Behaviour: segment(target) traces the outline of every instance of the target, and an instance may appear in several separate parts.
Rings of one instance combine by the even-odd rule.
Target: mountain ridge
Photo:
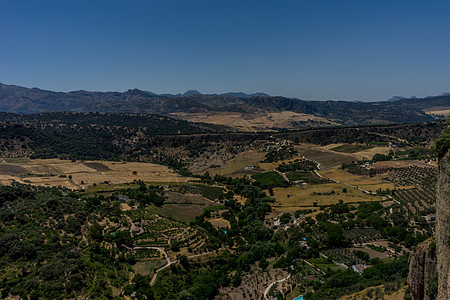
[[[226,125],[231,122],[228,118],[233,117],[233,122],[239,122],[241,130],[261,130],[270,130],[276,127],[292,129],[319,126],[342,125],[404,123],[426,122],[441,118],[438,114],[450,109],[450,95],[445,94],[426,98],[399,98],[394,101],[365,102],[359,101],[338,101],[330,100],[322,101],[304,100],[279,96],[269,96],[263,93],[257,93],[249,95],[243,93],[203,94],[195,90],[190,90],[179,96],[163,96],[147,91],[136,89],[130,89],[124,92],[92,92],[83,90],[68,92],[57,92],[44,90],[37,88],[28,88],[0,83],[0,111],[23,114],[51,112],[59,111],[76,112],[128,113],[165,115],[196,122],[203,122],[204,119],[213,124]]]

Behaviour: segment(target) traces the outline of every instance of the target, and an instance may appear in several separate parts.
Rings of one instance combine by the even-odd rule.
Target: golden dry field
[[[377,162],[372,166],[375,168],[387,168],[391,167],[398,168],[413,166],[424,167],[437,167],[437,162],[431,161],[428,163],[422,160],[399,160],[397,161],[383,161]]]
[[[242,131],[254,132],[257,131],[272,131],[270,128],[276,127],[293,129],[292,122],[304,122],[309,121],[322,122],[331,125],[340,125],[340,124],[321,117],[317,117],[313,115],[289,111],[275,112],[269,113],[261,111],[251,113],[229,112],[212,112],[204,114],[188,113],[173,113],[172,115],[184,120],[195,122],[202,122],[217,125],[224,125],[232,127]]]
[[[355,153],[353,154],[355,155],[360,159],[358,160],[362,160],[363,158],[367,160],[371,160],[375,154],[382,154],[387,155],[391,149],[390,147],[378,146],[374,146],[373,148],[365,150]]]
[[[372,148],[352,153],[339,152],[340,154],[347,155],[357,158],[357,160],[367,159],[368,160],[372,159],[374,155],[378,153],[387,155],[392,148],[383,146],[373,146]],[[321,146],[321,147],[317,146],[316,145],[317,149],[331,151],[335,153],[336,152],[332,150],[330,150],[347,144],[339,143],[337,144],[330,144],[325,146]]]
[[[214,228],[218,229],[219,228],[230,228],[231,226],[229,221],[222,218],[214,218],[207,221],[210,222]]]
[[[318,173],[323,176],[339,182],[347,184],[361,188],[373,192],[380,188],[384,190],[388,188],[393,190],[396,185],[388,181],[382,179],[386,175],[377,175],[372,177],[368,176],[363,176],[351,174],[336,167],[328,170],[319,171]]]
[[[129,182],[136,180],[155,183],[178,182],[186,182],[193,179],[180,176],[165,166],[149,163],[127,162],[111,162],[101,161],[91,162],[71,161],[55,159],[33,159],[17,158],[13,159],[5,158],[0,165],[7,166],[16,166],[25,169],[26,173],[23,172],[19,175],[15,174],[17,168],[12,169],[12,174],[0,173],[0,184],[6,185],[14,181],[36,185],[47,186],[62,186],[74,189],[87,187],[96,184],[117,184]]]
[[[222,175],[231,175],[231,174],[243,171],[245,167],[252,166],[258,164],[265,156],[266,152],[260,152],[253,150],[242,152],[238,154],[233,158],[227,162],[225,166],[220,167],[216,168],[212,168],[205,170],[212,176],[217,174]],[[204,172],[199,172],[202,173]]]
[[[171,114],[179,118],[187,121],[194,122],[201,122],[208,123],[216,125],[224,125],[232,127],[242,131],[255,132],[259,130],[264,130],[265,126],[264,122],[260,121],[258,117],[255,120],[255,117],[244,116],[242,113],[236,112],[215,112],[211,113],[202,114],[180,113],[175,113]]]
[[[294,186],[287,188],[274,188],[273,190],[276,201],[273,205],[273,209],[276,211],[294,211],[300,209],[305,209],[313,206],[316,202],[318,206],[323,205],[329,205],[338,203],[340,199],[345,203],[352,203],[364,201],[379,201],[383,199],[381,197],[367,194],[343,184],[337,183],[329,183],[327,184],[309,185],[304,187]],[[347,193],[343,192],[344,188],[347,189]]]
[[[444,116],[450,115],[450,108],[448,107],[434,107],[432,108],[431,108],[424,110],[427,114],[430,114]]]
[[[384,285],[379,285],[381,286],[371,287],[367,288],[359,292],[348,295],[343,296],[338,300],[359,300],[372,299],[367,297],[368,294],[372,294],[375,298],[371,298],[373,299],[377,299],[376,293],[378,289],[382,291],[383,293],[382,299],[387,300],[401,300],[405,299],[405,291],[406,287],[401,288],[397,291],[396,291],[391,294],[385,294]],[[377,298],[380,299],[382,298]]]

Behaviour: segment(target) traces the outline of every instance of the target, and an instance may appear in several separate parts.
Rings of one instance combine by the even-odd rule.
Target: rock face
[[[447,155],[439,159],[439,174],[438,191],[436,203],[436,235],[437,257],[438,287],[438,293],[437,300],[448,300],[450,295],[449,289],[450,287],[450,251],[448,241],[449,241],[450,225],[450,173],[448,160],[449,155],[447,152]]]
[[[431,277],[436,274],[437,261],[436,256],[435,242],[434,239],[428,239],[428,240],[419,245],[414,253],[410,255],[409,262],[410,266],[409,269],[408,284],[410,288],[413,299],[418,300],[430,300],[430,298],[427,294],[428,286],[428,282]]]

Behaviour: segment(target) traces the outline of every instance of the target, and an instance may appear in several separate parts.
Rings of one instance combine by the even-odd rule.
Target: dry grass
[[[275,210],[282,211],[294,211],[299,209],[303,209],[314,206],[316,202],[318,206],[323,205],[329,205],[338,203],[340,199],[345,203],[351,203],[363,201],[378,201],[382,198],[375,196],[369,195],[347,186],[343,184],[333,183],[328,184],[310,185],[303,187],[295,186],[287,188],[274,188],[274,197],[277,201],[273,206]],[[343,193],[343,188],[347,188],[347,193]],[[329,194],[334,190],[335,194]],[[323,195],[318,195],[320,193]]]
[[[54,168],[58,170],[61,174],[81,173],[86,173],[93,172],[91,173],[97,172],[93,169],[88,167],[83,164],[75,162],[71,162],[63,161],[65,162],[61,162],[53,164],[50,165],[54,167]],[[44,163],[45,165],[45,160]]]
[[[353,154],[355,155],[361,160],[364,158],[370,160],[372,159],[374,155],[378,153],[381,154],[387,155],[391,149],[392,148],[380,146],[374,146],[373,148],[365,150],[355,153]]]
[[[13,178],[17,181],[21,183],[30,184],[40,186],[46,186],[50,187],[55,186],[60,186],[69,188],[74,189],[78,189],[76,188],[80,187],[73,183],[67,178],[62,178],[54,176],[50,177],[46,176],[42,177],[31,177]]]
[[[10,184],[13,180],[23,183],[45,186],[62,186],[74,189],[107,182],[111,184],[117,184],[139,180],[154,183],[168,183],[187,182],[193,178],[183,177],[177,174],[165,166],[148,163],[141,163],[133,162],[129,163],[111,162],[71,162],[66,160],[52,159],[20,159],[3,159],[8,165],[2,164],[9,167],[10,165],[14,166],[14,170],[21,170],[21,174],[6,174],[0,175],[0,183],[5,185]],[[132,173],[136,171],[136,176]]]
[[[372,148],[361,151],[355,153],[351,153],[351,156],[357,158],[357,160],[362,160],[363,158],[371,160],[373,157],[376,153],[383,154],[388,154],[391,149],[392,148],[381,146],[373,146]],[[338,143],[340,144],[330,144],[325,146],[317,147],[318,149],[325,150],[329,150],[345,145],[342,143]]]
[[[262,123],[256,118],[250,115],[245,116],[241,113],[237,112],[211,112],[213,113],[201,114],[179,113],[171,114],[178,118],[189,121],[194,122],[201,122],[213,124],[218,125],[224,125],[232,127],[242,131],[246,131],[255,132],[261,129],[261,126],[265,124]]]
[[[53,166],[51,165],[46,165],[40,164],[30,165],[26,164],[23,166],[31,172],[29,173],[36,174],[61,174],[61,172]]]
[[[214,218],[216,219],[211,219],[207,221],[212,224],[212,226],[216,228],[216,229],[221,228],[230,228],[231,226],[229,221],[222,218]]]
[[[436,162],[426,163],[425,161],[421,160],[401,160],[397,161],[385,161],[377,162],[372,166],[375,168],[386,168],[390,167],[399,168],[411,166],[428,167],[437,167],[437,163]]]
[[[269,113],[261,111],[250,113],[228,112],[212,112],[204,114],[192,113],[175,113],[171,114],[178,118],[193,122],[203,122],[218,125],[224,125],[232,127],[242,131],[254,132],[257,131],[273,131],[269,128],[277,127],[286,128],[293,128],[292,123],[295,122],[304,122],[310,120],[318,122],[323,122],[332,125],[339,125],[339,124],[321,117],[317,117],[313,115],[288,111]]]
[[[205,170],[210,173],[211,177],[217,174],[222,175],[228,175],[239,172],[244,171],[244,167],[255,165],[259,163],[265,156],[266,152],[260,152],[253,150],[242,152],[238,154],[232,159],[228,161],[226,165],[221,167],[208,169],[209,170]]]
[[[126,203],[120,203],[120,207],[122,211],[127,211],[133,209]]]
[[[382,180],[383,175],[378,175],[373,177],[367,176],[361,176],[349,173],[337,168],[321,171],[318,172],[323,176],[329,178],[333,180],[337,181],[362,188],[371,191],[375,191],[380,188],[383,189],[394,189],[395,184],[387,181]]]
[[[384,292],[384,287],[385,286],[381,285],[380,286],[372,287],[367,288],[359,292],[341,297],[339,300],[361,300],[378,299],[375,293],[375,289],[380,289]],[[407,287],[402,287],[404,288],[401,288],[397,291],[391,294],[384,294],[383,297],[384,300],[403,300],[405,295],[405,288]],[[374,290],[370,293],[373,295],[372,298],[367,298],[367,294],[370,290]]]
[[[450,115],[450,108],[448,107],[434,107],[432,108],[431,108],[424,110],[427,114],[439,115],[444,116]]]

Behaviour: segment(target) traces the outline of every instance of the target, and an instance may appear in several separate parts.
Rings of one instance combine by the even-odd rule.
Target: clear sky
[[[304,99],[367,100],[385,100],[395,95],[408,96],[424,96],[450,92],[450,1],[403,1],[335,0],[323,1],[253,0],[227,1],[211,0],[148,1],[134,0],[86,1],[4,0],[0,2],[0,82],[10,84],[61,91],[79,90],[120,91],[135,88],[161,93],[179,93],[193,88],[205,93],[219,93],[231,91],[260,92]]]

